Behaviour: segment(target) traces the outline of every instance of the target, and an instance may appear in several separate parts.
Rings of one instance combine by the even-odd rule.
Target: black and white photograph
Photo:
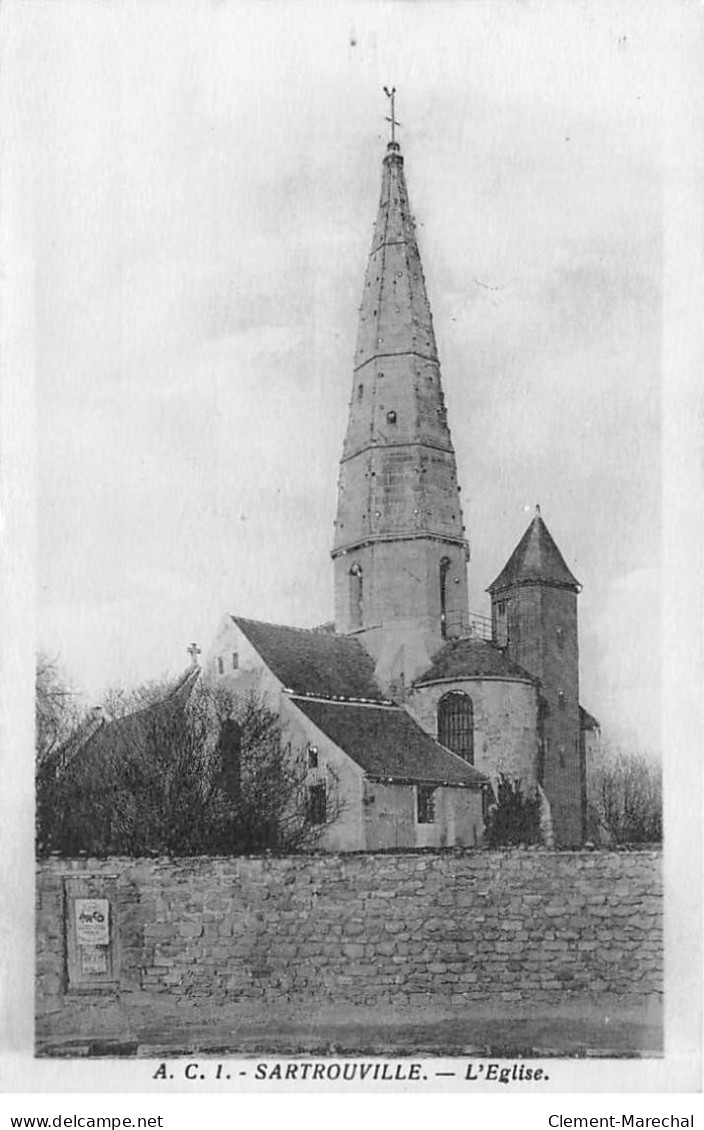
[[[704,30],[698,5],[478,1],[83,3],[61,0],[5,10],[3,288],[3,523],[7,556],[2,710],[7,856],[5,1091],[227,1091],[690,1092],[701,1091],[701,733],[694,727],[701,690],[700,457],[691,441],[702,404],[686,313],[697,255],[686,221],[702,180],[697,77]]]

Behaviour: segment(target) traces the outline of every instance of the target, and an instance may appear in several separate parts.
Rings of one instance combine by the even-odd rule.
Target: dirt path
[[[516,1010],[498,1017],[495,1009],[473,1007],[450,1016],[428,1012],[402,1015],[360,1010],[353,1014],[325,1010],[311,1016],[214,1015],[208,1024],[185,1024],[183,1016],[173,1015],[162,1024],[141,1027],[119,1039],[87,1040],[68,1033],[38,1046],[39,1055],[148,1056],[210,1055],[229,1056],[390,1056],[539,1058],[552,1057],[626,1057],[659,1056],[664,1052],[661,1010],[657,1004],[642,1006],[625,1005],[616,999],[596,1002],[584,997],[548,1014]]]

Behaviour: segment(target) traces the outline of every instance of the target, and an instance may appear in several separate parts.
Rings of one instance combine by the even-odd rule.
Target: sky
[[[185,668],[192,639],[206,649],[224,612],[308,627],[332,618],[332,546],[336,482],[350,396],[357,313],[376,211],[387,132],[384,84],[396,84],[400,139],[434,323],[470,541],[470,606],[488,612],[486,590],[521,537],[536,504],[583,590],[579,599],[582,699],[612,742],[656,754],[660,745],[663,212],[663,141],[673,77],[660,41],[657,6],[507,2],[213,3],[199,5],[63,4],[33,6],[16,41],[18,67],[42,78],[24,88],[16,126],[27,142],[22,159],[23,211],[31,252],[34,340],[37,544],[36,645],[54,657],[91,702],[109,685],[128,685]]]

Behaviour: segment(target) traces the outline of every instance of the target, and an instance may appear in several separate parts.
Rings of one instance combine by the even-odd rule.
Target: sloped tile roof
[[[332,698],[386,701],[374,678],[374,664],[372,658],[355,638],[325,631],[302,629],[233,617],[234,621],[284,687],[297,694],[308,694]]]
[[[541,516],[537,514],[519,542],[504,568],[488,589],[491,594],[518,584],[534,583],[541,582],[577,590],[579,583],[569,569]]]
[[[292,696],[291,701],[321,730],[371,777],[434,784],[479,787],[488,779],[459,756],[447,750],[425,732],[404,708],[396,706],[375,706],[325,701]]]
[[[415,686],[439,680],[470,678],[508,678],[535,681],[522,667],[508,659],[501,650],[488,641],[471,638],[450,641],[436,654],[430,667],[413,682]]]
[[[181,726],[190,697],[201,675],[200,668],[187,671],[163,698],[122,717],[91,727],[84,740],[79,733],[74,739],[74,751],[70,759],[79,762],[82,770],[94,766],[96,773],[105,774],[111,765],[123,762],[126,756],[140,758],[147,753],[149,738],[156,734],[168,734]]]
[[[600,725],[597,719],[588,712],[585,708],[580,705],[579,707],[580,727],[582,730],[593,731],[600,729]]]

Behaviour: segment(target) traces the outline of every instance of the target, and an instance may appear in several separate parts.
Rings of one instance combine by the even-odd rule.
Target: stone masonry
[[[562,847],[577,847],[584,842],[586,827],[586,779],[580,739],[579,660],[577,597],[580,586],[568,569],[538,512],[501,574],[490,587],[493,629],[497,635],[500,608],[506,609],[507,631],[502,643],[509,658],[539,680],[541,701],[540,738],[542,747],[538,775],[549,800],[557,844]]]
[[[427,649],[414,661],[407,633],[415,631],[426,649],[440,646],[443,633],[458,635],[467,621],[467,547],[455,457],[446,413],[437,347],[404,173],[404,159],[394,141],[384,157],[381,194],[361,303],[348,428],[341,461],[333,555],[335,576],[335,621],[339,632],[361,631],[376,659],[382,646],[376,638],[380,629],[396,635],[394,650],[406,646],[403,676],[409,682],[429,661]]]
[[[216,1007],[316,1010],[331,1004],[349,1011],[356,1007],[472,1009],[472,1002],[494,1002],[499,1011],[513,1001],[549,1009],[581,994],[599,1000],[614,994],[637,1003],[662,993],[661,853],[556,853],[520,850],[491,852],[427,852],[181,860],[48,860],[39,865],[37,925],[37,1026],[40,1042],[61,1034],[119,1036],[171,1012],[181,1024],[205,1024]],[[118,989],[76,993],[67,982],[64,916],[67,882],[81,876],[96,895],[108,877],[117,893],[112,911],[118,932]]]

